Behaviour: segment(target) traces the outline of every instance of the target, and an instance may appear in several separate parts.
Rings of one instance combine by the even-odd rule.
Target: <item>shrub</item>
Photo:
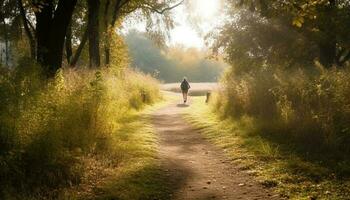
[[[334,69],[330,70],[309,71],[303,70],[294,70],[282,71],[275,68],[262,68],[248,73],[236,75],[233,70],[227,72],[222,81],[222,88],[213,102],[214,108],[219,111],[225,116],[230,116],[236,118],[247,116],[254,118],[256,126],[259,126],[259,133],[264,134],[273,133],[282,137],[287,136],[315,149],[320,149],[318,145],[343,151],[349,151],[350,149],[347,145],[350,139],[349,121],[350,119],[350,73],[349,69],[338,70]]]
[[[65,186],[79,183],[82,172],[79,166],[82,157],[93,155],[113,155],[113,135],[122,127],[123,119],[134,109],[140,109],[146,104],[151,104],[160,97],[157,81],[150,77],[140,73],[128,70],[121,72],[114,69],[90,70],[79,70],[65,69],[58,72],[54,80],[47,80],[41,76],[40,69],[34,64],[24,60],[15,70],[0,69],[5,72],[0,74],[0,198],[17,194],[25,195],[25,191],[31,195],[57,195],[52,190]],[[144,102],[141,93],[147,98]]]

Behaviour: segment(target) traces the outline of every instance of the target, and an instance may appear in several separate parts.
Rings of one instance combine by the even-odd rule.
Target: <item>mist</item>
[[[210,58],[211,54],[207,51],[194,48],[186,48],[180,45],[168,47],[160,48],[144,33],[133,30],[128,33],[125,37],[125,41],[129,49],[132,66],[137,69],[143,72],[151,75],[166,83],[176,82],[181,81],[182,77],[186,77],[193,82],[216,82],[224,70],[227,66],[224,62],[218,59]]]

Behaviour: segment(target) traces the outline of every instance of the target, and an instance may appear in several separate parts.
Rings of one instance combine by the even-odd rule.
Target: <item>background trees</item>
[[[133,64],[132,65],[144,72],[152,74],[161,80],[167,82],[179,82],[184,76],[188,77],[190,81],[199,82],[216,82],[220,75],[227,66],[222,60],[211,60],[207,58],[210,54],[210,52],[191,48],[187,49],[183,47],[178,46],[160,49],[152,40],[147,37],[146,33],[143,33],[135,31],[130,31],[125,37],[125,41],[129,49],[131,59]]]
[[[349,156],[350,149],[348,144],[350,136],[349,125],[350,113],[348,108],[350,104],[349,71],[350,0],[241,0],[237,1],[231,0],[226,3],[228,17],[223,25],[211,35],[214,37],[213,48],[217,53],[222,53],[231,66],[224,75],[221,81],[222,88],[214,97],[211,103],[221,118],[226,117],[228,122],[234,127],[238,126],[238,141],[245,140],[254,148],[260,145],[251,141],[257,140],[264,143],[259,150],[267,146],[271,149],[265,155],[277,154],[276,164],[268,165],[267,170],[274,169],[270,180],[276,180],[276,188],[283,188],[283,194],[288,198],[295,199],[312,198],[339,199],[348,197],[348,188],[341,188],[349,182]],[[305,170],[307,165],[326,169],[337,175],[333,178],[321,175],[317,179]],[[280,158],[286,161],[287,165],[281,165]],[[328,191],[334,189],[331,194],[326,195],[323,191]],[[259,167],[265,179],[267,173]],[[286,172],[287,176],[281,175],[281,171]],[[290,181],[298,179],[303,181],[298,182]],[[312,192],[315,184],[318,189]],[[237,136],[232,136],[233,140],[237,140]],[[339,163],[347,163],[340,167]],[[318,170],[312,168],[312,173]],[[232,134],[231,130],[228,135]]]
[[[2,37],[4,40],[9,41],[10,32],[17,29],[16,33],[20,36],[23,32],[26,36],[25,41],[29,43],[30,56],[38,62],[42,67],[45,74],[49,77],[53,77],[57,70],[62,67],[63,60],[67,60],[67,64],[75,67],[87,41],[89,50],[89,67],[100,67],[102,57],[104,60],[104,64],[109,65],[111,61],[110,48],[109,41],[114,34],[117,26],[122,19],[129,14],[135,12],[140,12],[139,18],[149,19],[150,31],[156,30],[150,27],[154,25],[153,20],[163,20],[164,29],[171,28],[172,21],[168,11],[182,3],[181,1],[169,0],[165,1],[149,0],[95,0],[91,1],[73,0],[18,0],[14,1],[4,0],[0,2],[1,10],[1,18],[3,30]],[[18,42],[18,38],[12,38],[14,42]],[[65,54],[66,59],[63,58]]]
[[[104,169],[94,170],[96,176],[88,181],[89,185],[102,183],[101,178],[111,175],[101,175],[106,168],[120,169],[120,163],[125,162],[125,155],[137,155],[129,147],[122,150],[126,145],[140,147],[139,143],[133,143],[136,139],[132,137],[125,143],[117,137],[124,137],[124,142],[129,135],[136,135],[136,129],[126,128],[130,123],[139,120],[131,116],[137,110],[158,100],[160,96],[157,80],[147,75],[129,69],[129,56],[123,40],[117,33],[117,29],[128,14],[138,12],[138,19],[160,20],[172,25],[169,10],[178,2],[151,0],[146,1],[126,0],[1,0],[0,5],[0,46],[4,45],[6,54],[4,64],[9,66],[0,66],[0,199],[40,199],[85,198],[66,191],[73,187],[81,185],[95,164],[101,165]],[[149,32],[157,30],[155,26],[149,26]],[[102,59],[109,67],[102,67]],[[17,59],[7,63],[12,57]],[[90,193],[88,198],[95,198]],[[171,26],[163,26],[164,30]],[[85,160],[94,160],[86,163]]]
[[[6,66],[8,66],[13,62],[13,58],[11,55],[11,51],[13,46],[10,41],[16,40],[20,37],[21,33],[20,26],[20,18],[16,11],[16,2],[14,1],[1,0],[0,3],[0,41],[3,50],[0,54],[1,54],[0,58]]]
[[[350,2],[346,0],[332,0],[326,1],[322,0],[288,1],[272,1],[266,0],[258,1],[242,0],[240,1],[231,1],[227,3],[228,8],[228,13],[232,19],[223,28],[216,47],[231,47],[235,45],[228,45],[227,41],[237,44],[238,42],[236,33],[230,36],[230,29],[236,28],[240,32],[245,32],[253,39],[250,44],[254,45],[255,50],[266,49],[266,44],[270,34],[275,35],[274,40],[269,40],[270,51],[274,49],[279,49],[287,46],[292,48],[291,51],[278,51],[285,53],[274,56],[279,59],[290,59],[294,57],[294,62],[318,60],[324,67],[328,68],[332,66],[343,67],[350,57],[349,41],[350,42],[349,34],[350,28]],[[292,55],[296,51],[302,50],[309,55],[303,59],[299,56],[295,57]],[[258,42],[254,39],[265,37],[265,44]],[[257,53],[246,49],[246,53],[253,55]],[[290,45],[280,46],[282,40]],[[237,14],[237,9],[241,9],[245,10]],[[271,27],[267,29],[261,29],[262,26]],[[252,20],[247,20],[249,15]],[[256,25],[261,28],[253,28]],[[243,31],[242,27],[248,28]],[[244,46],[243,41],[240,44]],[[244,49],[239,48],[241,52]],[[242,35],[245,39],[245,34]],[[290,40],[292,36],[294,39]],[[278,37],[277,32],[280,34]],[[288,56],[288,58],[282,58]]]

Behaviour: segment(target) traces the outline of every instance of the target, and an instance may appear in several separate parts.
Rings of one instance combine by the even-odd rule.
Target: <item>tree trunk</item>
[[[37,58],[36,57],[35,38],[32,31],[31,30],[29,26],[29,22],[26,16],[26,13],[23,6],[22,0],[19,0],[17,1],[19,9],[23,24],[24,29],[27,37],[28,37],[30,48],[31,58],[33,59]]]
[[[47,65],[49,64],[48,55],[47,55],[49,51],[49,33],[52,21],[53,9],[53,4],[52,0],[47,2],[46,2],[45,6],[41,9],[41,11],[35,13],[36,17],[36,27],[37,47],[37,54],[36,52],[38,64],[39,63],[41,63],[45,69],[46,72],[47,70]]]
[[[110,44],[111,34],[114,34],[110,32],[109,28],[113,28],[119,16],[121,8],[130,2],[130,0],[117,0],[113,8],[113,12],[111,20],[109,25],[108,26],[107,10],[105,10],[105,18],[106,34],[105,44],[104,48],[105,58],[105,64],[108,66],[110,63]],[[107,6],[111,5],[110,4],[109,0],[108,2],[107,0]]]
[[[72,46],[72,27],[70,23],[67,30],[67,32],[65,44],[67,63],[69,64],[71,63],[72,53],[73,55],[72,51],[73,53]]]
[[[110,63],[110,48],[109,44],[106,44],[105,48],[104,52],[105,50],[105,64],[107,67]]]
[[[55,11],[54,10],[53,0],[49,0],[45,2],[47,3],[41,5],[42,9],[35,13],[37,22],[36,26],[37,34],[37,60],[43,67],[46,73],[49,78],[54,76],[56,72],[62,65],[63,51],[65,38],[67,31],[68,26],[70,22],[77,0],[61,0],[57,3],[57,7]]]
[[[335,12],[336,4],[335,0],[330,0],[329,3],[325,9],[326,16],[322,21],[321,25],[319,28],[321,31],[321,39],[318,44],[319,48],[319,60],[322,65],[326,68],[329,68],[336,64],[337,49],[336,44],[337,42],[335,30],[335,22],[332,16],[335,16]]]
[[[89,32],[88,30],[89,46],[89,53],[90,67],[92,67],[96,68],[100,67],[100,51],[99,30],[99,15],[100,1],[98,0],[88,0],[88,26]]]
[[[105,30],[104,45],[105,63],[105,64],[107,67],[110,63],[110,34],[109,25],[108,18],[109,20],[108,14],[108,10],[111,2],[109,1],[111,0],[107,0],[106,5],[105,3],[104,16],[104,26]]]
[[[9,67],[9,43],[8,34],[7,25],[4,18],[3,18],[2,22],[4,27],[3,28],[3,32],[5,43],[5,66],[8,67]],[[0,63],[1,65],[1,61],[0,59]]]
[[[88,27],[87,27],[84,33],[80,44],[78,48],[77,49],[75,54],[71,60],[70,66],[73,67],[75,67],[76,64],[86,43],[88,38]]]
[[[319,51],[320,49],[319,56],[319,60],[322,65],[326,68],[331,68],[336,62],[336,43],[335,39],[328,38],[330,39],[325,41],[319,44]]]

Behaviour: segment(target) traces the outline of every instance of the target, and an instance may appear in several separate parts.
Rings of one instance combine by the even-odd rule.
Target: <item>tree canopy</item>
[[[227,49],[228,55],[230,61],[241,56],[248,57],[263,63],[275,63],[277,59],[287,66],[294,64],[300,64],[300,62],[310,62],[317,61],[327,68],[334,66],[339,67],[343,67],[350,58],[350,40],[349,36],[350,26],[350,2],[346,0],[308,0],[300,1],[288,0],[286,1],[254,0],[227,1],[227,12],[230,18],[220,31],[216,33],[216,42],[214,46],[216,50],[223,48]]]
[[[1,11],[0,19],[4,28],[0,38],[17,43],[24,32],[29,47],[30,57],[40,63],[48,77],[52,77],[62,65],[63,61],[67,60],[67,65],[74,66],[76,65],[86,43],[88,43],[89,67],[100,67],[102,57],[104,60],[104,64],[108,66],[110,62],[110,41],[120,23],[128,14],[136,12],[140,13],[139,17],[148,21],[148,31],[156,35],[164,34],[164,30],[169,30],[173,25],[170,10],[181,4],[183,1],[169,0],[164,1],[152,0],[91,0],[87,1],[77,0],[17,0],[15,1],[5,0],[0,1]],[[11,32],[15,32],[17,36],[10,38]],[[156,25],[162,26],[162,29],[156,27]]]

